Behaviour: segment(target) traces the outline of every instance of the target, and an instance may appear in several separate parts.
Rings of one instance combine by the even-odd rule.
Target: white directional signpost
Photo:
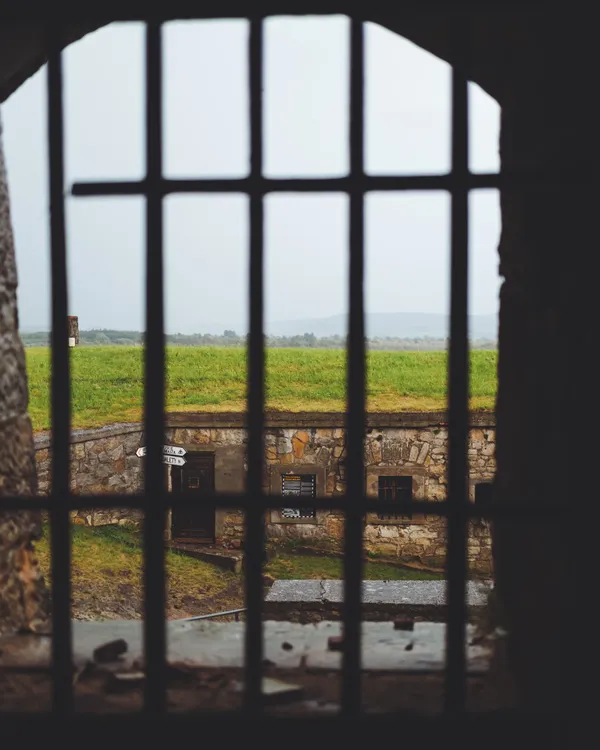
[[[183,466],[186,462],[185,458],[177,456],[174,456],[163,454],[162,461],[163,463],[176,466]]]
[[[166,455],[176,456],[181,457],[185,455],[187,451],[183,447],[179,446],[169,445],[163,445],[163,453]]]
[[[182,457],[186,454],[186,450],[182,446],[166,445],[162,445],[162,462],[166,464],[177,466],[182,466],[186,463],[186,459]],[[146,456],[147,448],[143,446],[137,449],[136,454],[139,457]]]

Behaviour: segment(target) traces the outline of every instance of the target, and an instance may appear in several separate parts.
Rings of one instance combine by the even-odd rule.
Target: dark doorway
[[[175,508],[172,512],[172,538],[190,542],[209,543],[215,542],[215,506],[205,501],[214,491],[214,454],[200,453],[187,453],[186,458],[186,464],[182,467],[172,467],[172,492],[196,496],[197,502],[191,507]]]

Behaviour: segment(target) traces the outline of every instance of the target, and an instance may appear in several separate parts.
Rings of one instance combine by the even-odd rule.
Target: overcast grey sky
[[[265,173],[273,176],[344,175],[348,168],[348,20],[339,17],[298,19],[274,18],[266,22],[265,97]],[[242,176],[248,173],[247,21],[171,22],[165,28],[164,163],[167,176]],[[65,54],[66,169],[67,189],[75,179],[141,178],[144,170],[144,116],[143,25],[116,23],[70,46]],[[246,325],[248,228],[245,196],[172,196],[165,201],[166,321],[168,332],[221,332],[225,326],[241,331]],[[450,69],[447,64],[384,28],[366,23],[366,168],[369,173],[432,173],[448,171],[450,161]],[[283,195],[266,198],[266,321],[328,316],[347,311],[347,199],[342,195]],[[449,199],[444,193],[376,194],[366,197],[367,310],[373,312],[448,312]],[[70,313],[79,315],[81,328],[143,329],[144,206],[141,199],[67,199]],[[20,279],[19,302],[23,329],[49,327],[49,248],[47,218],[46,77],[45,68],[23,85],[3,106],[4,136]],[[498,196],[494,190],[472,193],[470,302],[472,314],[495,313],[498,305],[497,245],[500,227]],[[471,168],[476,171],[498,171],[499,106],[487,94],[471,84]]]

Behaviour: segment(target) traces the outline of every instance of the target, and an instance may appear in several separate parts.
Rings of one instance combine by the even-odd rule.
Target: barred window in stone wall
[[[412,476],[380,476],[378,482],[378,499],[388,502],[393,505],[399,502],[404,502],[412,500],[413,494],[413,480]],[[381,520],[391,520],[406,521],[412,519],[412,514],[402,514],[394,513],[392,508],[389,512],[379,512],[377,517]]]

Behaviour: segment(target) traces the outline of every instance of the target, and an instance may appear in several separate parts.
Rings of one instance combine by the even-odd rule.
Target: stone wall
[[[101,494],[132,494],[140,491],[142,484],[142,463],[135,453],[137,449],[142,443],[142,431],[139,424],[134,425],[116,425],[101,429],[73,431],[71,439],[71,489],[73,493],[90,495]],[[141,513],[135,510],[114,508],[115,509],[77,510],[71,512],[75,522],[91,525],[99,525],[139,520]],[[38,490],[40,494],[46,494],[50,491],[51,473],[51,441],[48,435],[42,434],[35,437],[36,458],[38,477]]]
[[[434,502],[446,499],[448,439],[446,417],[444,413],[414,414],[369,414],[365,443],[366,495],[376,497],[379,475],[408,475],[413,477],[414,499]],[[263,485],[265,492],[279,494],[282,474],[290,471],[317,475],[317,496],[341,496],[346,492],[345,437],[342,414],[303,413],[267,415]],[[142,461],[134,454],[144,440],[140,425],[118,425],[98,430],[73,432],[71,452],[71,487],[76,494],[138,493],[142,482]],[[247,435],[244,414],[175,414],[168,417],[165,441],[185,447],[188,452],[207,451],[215,454],[215,488],[218,493],[242,493],[245,488]],[[365,527],[365,548],[369,552],[393,558],[419,566],[439,568],[444,566],[446,538],[445,520],[431,516],[416,517],[411,520],[382,520],[375,514],[368,513]],[[341,550],[344,521],[341,510],[318,511],[314,519],[284,519],[276,509],[265,514],[267,536],[272,539],[291,540]],[[495,473],[495,427],[493,415],[472,415],[468,450],[470,499],[474,500],[475,484],[492,480]],[[491,543],[487,523],[472,522],[469,531],[468,556],[471,569],[483,574],[491,573]],[[239,547],[243,538],[243,513],[234,509],[216,511],[215,535],[217,543]],[[139,512],[116,509],[112,511],[74,511],[75,520],[93,525],[139,519]],[[36,450],[41,493],[49,490],[50,448],[48,436],[36,438]]]
[[[368,496],[376,497],[379,475],[403,474],[412,476],[415,500],[438,501],[446,498],[447,476],[448,432],[442,421],[430,420],[434,423],[421,427],[371,427],[367,433],[365,443],[366,488]],[[268,475],[281,474],[280,466],[303,473],[313,473],[316,465],[326,469],[325,495],[332,496],[345,494],[345,432],[343,428],[325,428],[269,430],[265,438]],[[445,560],[445,520],[433,517],[420,518],[417,523],[380,522],[376,514],[367,514],[365,530],[365,548],[371,552],[383,554],[428,567],[443,567]],[[281,522],[276,511],[271,512],[267,529],[267,536],[294,539],[331,540],[340,548],[343,534],[343,516],[341,511],[318,511],[316,523]],[[495,471],[495,428],[491,424],[471,429],[468,450],[470,499],[474,500],[475,484],[492,481]],[[487,524],[478,522],[470,524],[468,549],[469,564],[473,570],[487,574],[491,572],[491,541]],[[276,483],[266,480],[265,491],[275,491]]]

